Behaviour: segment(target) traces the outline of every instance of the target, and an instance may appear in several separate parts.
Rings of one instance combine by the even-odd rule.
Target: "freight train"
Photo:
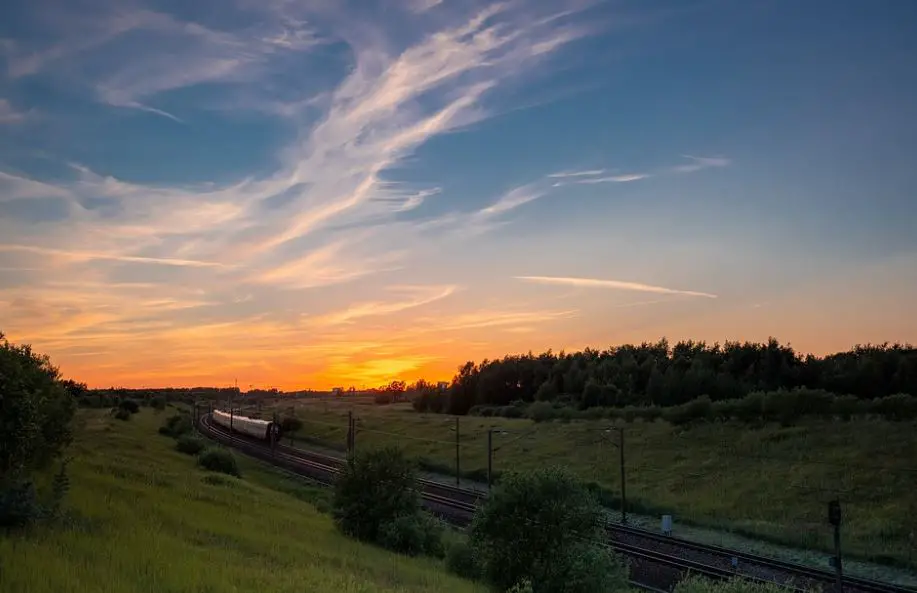
[[[217,410],[212,411],[212,419],[214,423],[227,429],[261,440],[270,442],[272,438],[276,443],[281,436],[280,425],[276,422],[251,418],[236,414],[231,416],[228,412]]]

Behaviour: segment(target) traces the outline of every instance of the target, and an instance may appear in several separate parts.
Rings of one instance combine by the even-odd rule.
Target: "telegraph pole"
[[[626,507],[626,491],[624,445],[624,432],[622,428],[618,428],[619,438],[620,467],[621,487],[621,499],[622,524],[627,524]]]
[[[460,486],[460,431],[459,418],[460,417],[456,416],[455,421],[455,429],[456,439],[455,443],[456,449],[456,459],[455,463],[456,473],[456,486]]]
[[[835,551],[834,564],[836,572],[836,593],[843,593],[843,574],[841,548],[840,534],[841,514],[840,499],[835,499],[829,502],[828,514],[829,521],[834,527],[834,541]]]
[[[622,524],[627,524],[626,503],[626,486],[625,465],[624,442],[624,433],[622,427],[612,426],[607,429],[603,432],[608,432],[617,431],[619,435],[618,443],[611,442],[612,446],[618,448],[619,452],[620,477],[621,481],[621,520]]]
[[[348,419],[347,442],[347,451],[348,457],[352,464],[353,460],[353,447],[354,443],[353,434],[354,423],[353,422],[353,415],[352,411],[348,411]]]
[[[492,443],[493,429],[488,427],[487,447],[488,445],[487,470],[487,476],[488,490],[490,490],[492,483],[492,466],[493,448]]]

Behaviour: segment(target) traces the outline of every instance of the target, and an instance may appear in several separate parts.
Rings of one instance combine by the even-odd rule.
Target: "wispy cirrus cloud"
[[[454,297],[469,270],[438,270],[430,255],[453,240],[492,230],[526,213],[529,203],[550,197],[558,180],[591,183],[635,181],[614,169],[571,171],[512,181],[503,192],[481,187],[457,204],[443,180],[407,175],[419,150],[435,138],[476,126],[507,109],[499,93],[553,69],[552,57],[598,29],[583,13],[592,2],[466,4],[422,1],[401,5],[417,14],[398,13],[417,25],[408,30],[383,10],[342,14],[339,2],[239,2],[218,13],[203,9],[192,19],[138,3],[93,2],[41,16],[46,33],[10,44],[5,55],[12,85],[34,75],[47,77],[76,97],[88,97],[120,126],[134,124],[156,142],[157,122],[182,140],[214,131],[214,117],[227,126],[241,123],[237,143],[249,143],[251,117],[284,127],[265,149],[274,159],[256,168],[225,171],[221,178],[176,182],[169,178],[183,163],[154,162],[141,174],[117,159],[89,164],[92,151],[65,156],[67,169],[49,177],[0,169],[0,205],[17,203],[0,218],[0,273],[30,272],[16,278],[20,292],[0,293],[0,319],[16,319],[10,334],[79,358],[90,382],[163,377],[190,381],[206,376],[201,360],[225,373],[238,371],[272,377],[296,367],[304,378],[336,373],[381,378],[440,361],[443,343],[465,344],[467,332],[518,334],[578,315],[573,305],[558,311],[540,302],[508,309]],[[26,207],[47,208],[51,202],[67,205],[35,224],[8,214]],[[419,261],[442,278],[420,280]],[[214,152],[235,149],[221,137],[210,146]],[[404,323],[395,331],[385,324],[390,318]],[[189,124],[176,127],[149,114]]]
[[[367,301],[355,303],[341,310],[309,318],[308,324],[318,326],[330,326],[351,323],[361,318],[391,314],[423,306],[445,298],[453,294],[460,287],[453,285],[443,286],[397,286],[387,287],[390,292],[404,295],[402,299],[383,301]]]
[[[709,298],[718,298],[714,294],[696,291],[675,289],[634,282],[608,279],[602,279],[571,277],[525,276],[515,276],[514,278],[528,282],[588,288],[605,288],[653,293],[702,297]]]
[[[729,159],[722,157],[699,157],[688,155],[681,155],[685,158],[690,160],[690,163],[676,166],[671,169],[678,173],[689,173],[713,167],[724,167],[732,163]]]
[[[567,178],[588,177],[592,177],[601,175],[606,171],[603,169],[592,169],[594,170],[572,171],[563,171],[546,175],[550,178],[559,178],[563,179]]]
[[[13,124],[23,122],[28,117],[29,112],[15,109],[7,99],[0,98],[0,125],[5,124]]]

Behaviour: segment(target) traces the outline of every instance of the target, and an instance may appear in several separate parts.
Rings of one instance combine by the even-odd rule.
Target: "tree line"
[[[766,343],[736,342],[709,345],[701,341],[681,341],[671,346],[665,338],[655,343],[629,344],[601,350],[587,348],[583,351],[506,356],[499,360],[468,361],[460,367],[444,393],[422,380],[409,388],[417,410],[463,415],[483,406],[506,407],[518,402],[553,402],[581,410],[598,407],[681,407],[705,396],[712,402],[740,400],[756,393],[810,390],[852,397],[858,400],[875,400],[898,394],[917,395],[917,349],[908,344],[858,345],[850,350],[820,357],[810,354],[804,356],[772,337]]]

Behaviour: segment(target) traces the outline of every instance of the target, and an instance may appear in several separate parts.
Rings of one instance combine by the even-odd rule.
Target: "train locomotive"
[[[235,414],[231,416],[230,413],[218,410],[213,410],[212,415],[212,419],[214,423],[227,429],[264,441],[270,442],[273,437],[274,442],[278,441],[281,435],[280,425],[276,422],[251,418]]]

